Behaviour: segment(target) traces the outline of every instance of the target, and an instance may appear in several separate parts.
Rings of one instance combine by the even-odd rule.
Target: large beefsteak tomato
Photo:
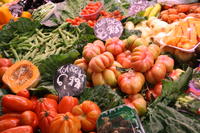
[[[72,113],[68,112],[64,114],[59,114],[55,117],[51,123],[49,131],[49,133],[79,133],[79,132],[81,128],[81,124],[79,119],[71,114]]]
[[[132,71],[125,73],[119,76],[118,79],[118,84],[120,87],[121,91],[127,94],[135,94],[141,91],[142,88],[145,81],[144,75],[142,73],[138,72],[130,72]]]
[[[101,113],[101,111],[97,104],[91,101],[84,101],[83,103],[74,107],[72,111],[73,115],[78,116],[79,120],[80,118],[81,123],[81,127],[83,130],[88,132],[89,131],[94,131],[96,128],[96,122]]]

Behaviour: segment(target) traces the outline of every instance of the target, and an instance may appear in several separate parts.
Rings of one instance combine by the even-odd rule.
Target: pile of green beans
[[[30,36],[31,35],[26,36],[22,36],[14,38],[8,45],[9,49],[3,51],[4,53],[7,57],[11,57],[17,60],[29,60],[36,64],[40,63],[43,59],[44,60],[51,55],[55,55],[65,53],[71,49],[74,43],[79,37],[80,32],[81,32],[78,28],[74,28],[74,31],[67,31],[67,23],[65,23],[52,31],[46,31],[43,29],[36,29],[36,32]]]

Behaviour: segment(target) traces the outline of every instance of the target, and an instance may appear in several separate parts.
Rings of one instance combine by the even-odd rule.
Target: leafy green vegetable
[[[96,40],[97,40],[96,35],[95,37],[93,28],[89,27],[87,23],[82,23],[78,28],[82,30],[81,35],[80,33],[79,39],[76,40],[73,45],[73,49],[75,49],[79,51],[81,54],[83,49],[83,48],[86,44],[91,42],[91,43]]]
[[[31,21],[30,19],[26,18],[19,18],[18,21],[14,22],[13,21],[6,25],[6,27],[5,25],[1,31],[0,29],[0,43],[4,42],[8,42],[15,37],[21,35],[27,34],[27,33],[31,35],[32,34],[36,31],[34,30],[40,26],[39,22],[35,21]]]
[[[80,98],[80,102],[82,102],[86,100],[90,100],[97,103],[102,110],[103,111],[110,109],[119,105],[123,104],[123,101],[121,97],[111,88],[110,87],[106,85],[101,85],[103,86],[97,86],[93,88],[85,88],[83,93],[81,94]]]
[[[157,103],[161,102],[165,104],[166,105],[168,105],[174,102],[175,102],[178,97],[179,96],[184,93],[184,89],[185,91],[188,87],[188,84],[190,80],[192,75],[193,69],[189,67],[184,74],[181,75],[179,79],[174,81],[170,80],[165,80],[161,83],[163,83],[162,91],[162,95],[156,99],[153,103],[150,104],[150,107],[156,106]]]
[[[130,17],[125,21],[130,21],[134,23],[135,25],[145,20],[147,20],[147,17],[141,16],[132,16],[134,17]]]
[[[188,117],[172,108],[174,105],[177,99],[180,95],[184,94],[184,92],[187,87],[189,81],[190,81],[193,70],[189,67],[185,73],[181,75],[179,79],[175,81],[165,80],[163,81],[162,96],[159,97],[149,105],[148,109],[148,113],[143,117],[142,116],[142,121],[143,125],[146,130],[147,133],[170,133],[174,132],[179,133],[189,133],[189,132],[193,133],[197,133],[200,129],[200,125],[198,124],[199,122],[195,120],[192,116]]]
[[[47,59],[40,62],[39,69],[41,73],[42,77],[42,81],[48,81],[52,82],[54,74],[55,74],[56,69],[65,64],[69,63],[73,63],[75,59],[77,59],[79,55],[79,52],[76,50],[73,50],[69,51],[69,52],[65,54],[53,55],[47,58]]]
[[[51,84],[47,85],[43,85],[43,83],[41,84],[36,88],[33,88],[29,89],[29,90],[32,96],[33,95],[34,95],[38,97],[43,97],[45,93],[46,94],[51,93],[55,95],[58,95],[56,90],[55,90],[53,85]]]
[[[146,130],[146,133],[199,133],[200,129],[200,125],[199,123],[200,121],[194,118],[191,118],[179,112],[172,108],[161,103],[158,103],[155,108],[151,113],[151,115],[149,121],[147,121],[143,122],[143,125]]]

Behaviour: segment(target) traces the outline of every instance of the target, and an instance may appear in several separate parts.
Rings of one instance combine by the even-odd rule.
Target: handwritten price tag
[[[54,80],[54,87],[57,91],[59,94],[59,98],[62,98],[64,96],[78,96],[82,93],[84,88],[85,88],[86,82],[86,76],[84,70],[77,66],[72,64],[68,64],[68,65],[61,66],[57,71]]]
[[[118,39],[121,35],[123,31],[123,27],[121,22],[113,18],[105,18],[100,20],[99,20],[94,27],[94,30],[96,37],[100,39],[105,41],[109,38],[118,37]]]

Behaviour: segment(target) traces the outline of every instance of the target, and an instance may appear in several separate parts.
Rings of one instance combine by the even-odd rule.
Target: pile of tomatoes
[[[89,3],[81,12],[81,14],[80,12],[81,17],[77,17],[73,19],[67,18],[66,21],[67,22],[73,25],[73,26],[77,26],[81,24],[82,23],[86,22],[90,27],[94,27],[94,26],[98,20],[102,19],[103,18],[114,18],[120,21],[121,20],[125,17],[121,14],[121,12],[117,10],[116,10],[113,12],[108,12],[104,10],[101,10],[102,5],[101,2],[94,2],[96,3],[92,2],[94,3]]]
[[[82,131],[93,133],[95,133],[91,131],[95,131],[96,127],[96,122],[98,118],[101,113],[101,109],[99,108],[97,104],[91,101],[85,101],[80,104],[77,98],[70,96],[64,96],[58,103],[58,96],[51,94],[47,94],[42,98],[38,98],[34,96],[30,96],[30,92],[26,89],[19,91],[16,95],[10,94],[4,95],[2,98],[2,110],[4,114],[0,116],[0,133],[32,133],[40,129],[41,133],[65,133],[67,129],[67,131],[71,133],[82,133]]]

